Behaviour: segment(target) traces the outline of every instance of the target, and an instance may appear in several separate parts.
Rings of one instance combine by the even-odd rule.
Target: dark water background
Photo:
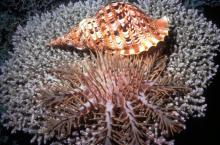
[[[206,115],[206,117],[202,118],[193,118],[188,120],[186,124],[187,124],[187,129],[175,136],[175,145],[220,145],[220,90],[220,69],[219,69],[217,74],[213,79],[213,80],[211,84],[205,92],[206,100],[206,101],[208,105]],[[1,127],[0,126],[0,145],[28,145],[30,144],[30,140],[32,136],[19,132],[16,133],[11,135],[10,132],[5,129]],[[214,23],[220,28],[220,6],[213,7],[209,6],[205,6],[204,9],[204,13],[207,18]],[[218,55],[215,59],[216,64],[220,65],[220,55]]]

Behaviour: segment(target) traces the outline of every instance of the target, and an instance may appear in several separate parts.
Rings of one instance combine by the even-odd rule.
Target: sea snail
[[[51,46],[62,46],[69,45],[74,47],[78,49],[82,49],[87,48],[95,50],[103,50],[112,53],[118,53],[122,55],[127,55],[138,54],[144,51],[148,51],[152,46],[157,46],[158,42],[163,41],[168,34],[169,28],[169,19],[165,16],[159,19],[152,19],[136,6],[132,4],[124,2],[113,2],[99,9],[94,17],[84,19],[78,24],[71,28],[69,32],[60,37],[53,39],[50,43]]]

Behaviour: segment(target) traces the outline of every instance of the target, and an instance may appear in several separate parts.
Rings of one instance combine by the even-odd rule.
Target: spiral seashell
[[[122,2],[115,2],[107,5],[99,9],[94,17],[84,19],[78,24],[72,28],[71,28],[69,32],[63,36],[53,39],[50,43],[51,46],[57,46],[68,45],[76,47],[78,49],[82,49],[87,48],[95,50],[103,50],[112,53],[118,53],[122,55],[127,55],[138,54],[144,51],[148,51],[152,46],[157,46],[158,42],[163,41],[168,34],[169,28],[168,19],[165,15],[162,19],[152,19],[141,10],[133,4]]]

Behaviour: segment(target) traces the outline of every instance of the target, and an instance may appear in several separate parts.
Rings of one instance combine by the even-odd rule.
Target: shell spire
[[[139,54],[144,51],[148,51],[152,46],[156,46],[160,41],[164,41],[164,38],[168,35],[169,27],[169,19],[165,16],[159,19],[152,19],[136,6],[129,3],[121,2],[114,2],[100,8],[97,12],[95,16],[91,18],[83,19],[80,23],[75,26],[66,34],[62,37],[56,38],[50,42],[50,46],[71,45],[79,49],[88,48],[94,50],[103,50],[112,53],[117,53],[123,55]]]

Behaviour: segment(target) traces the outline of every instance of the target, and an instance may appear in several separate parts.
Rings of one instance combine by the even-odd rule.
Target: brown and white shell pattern
[[[78,24],[72,28],[70,30],[68,33],[61,37],[56,38],[49,43],[53,46],[66,45],[71,45],[79,49],[89,48],[95,50],[103,50],[112,53],[118,53],[124,55],[138,54],[144,51],[148,51],[152,46],[157,46],[158,42],[163,41],[168,34],[169,28],[168,19],[166,16],[160,19],[152,19],[141,10],[133,4],[122,2],[115,2],[107,5],[99,9],[94,17],[84,19]]]

